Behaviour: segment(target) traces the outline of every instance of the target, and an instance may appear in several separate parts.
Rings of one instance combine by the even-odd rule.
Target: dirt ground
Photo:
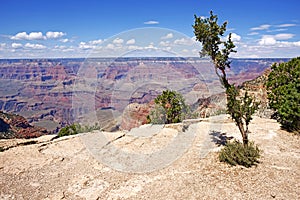
[[[300,137],[281,130],[279,124],[273,120],[255,117],[250,126],[250,138],[263,150],[259,165],[249,168],[239,166],[232,167],[218,161],[217,152],[222,146],[217,146],[227,138],[233,138],[241,139],[237,129],[227,116],[218,116],[191,125],[186,132],[179,132],[181,125],[165,127],[154,127],[144,126],[131,132],[102,133],[96,132],[50,140],[54,136],[45,136],[32,140],[0,140],[0,147],[10,149],[0,152],[0,199],[88,199],[205,199],[300,199]],[[130,160],[129,154],[138,157],[143,153],[150,157],[144,166],[140,159]],[[180,140],[183,145],[167,146],[179,134],[187,134]],[[108,139],[104,145],[96,139],[93,144],[90,139],[100,134]],[[100,146],[99,152],[106,156],[95,156],[96,143]],[[113,145],[117,149],[123,150],[110,153],[108,147]],[[155,152],[162,152],[156,162],[150,159],[156,156]],[[172,151],[163,151],[169,147]],[[112,156],[110,161],[107,156]]]

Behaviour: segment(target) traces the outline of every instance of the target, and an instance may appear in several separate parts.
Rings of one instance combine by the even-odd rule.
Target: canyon
[[[132,104],[138,104],[144,113],[149,112],[141,105],[150,103],[154,98],[165,89],[175,90],[181,92],[189,105],[196,105],[208,98],[218,101],[213,107],[221,107],[223,90],[216,75],[212,64],[208,59],[196,58],[164,57],[123,57],[119,58],[91,58],[85,59],[81,58],[67,59],[0,59],[0,110],[6,112],[17,114],[23,116],[32,124],[36,126],[46,128],[49,132],[56,133],[60,128],[78,121],[84,123],[91,123],[99,122],[102,127],[107,130],[129,129],[140,124],[128,118],[128,111]],[[284,62],[289,59],[233,59],[231,69],[227,72],[230,80],[238,85],[255,78],[260,75],[275,62]],[[133,126],[129,123],[137,124]]]

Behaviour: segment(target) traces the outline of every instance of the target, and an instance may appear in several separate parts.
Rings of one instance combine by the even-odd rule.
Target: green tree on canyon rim
[[[258,103],[256,103],[252,97],[247,92],[242,96],[240,96],[240,91],[234,84],[230,84],[227,78],[226,73],[226,68],[230,68],[231,61],[229,57],[231,53],[236,53],[235,46],[231,38],[231,32],[228,36],[226,40],[224,34],[226,30],[227,22],[225,22],[218,26],[218,18],[211,10],[210,17],[206,18],[194,16],[195,20],[193,27],[197,42],[198,40],[202,45],[202,49],[200,53],[201,57],[205,56],[209,56],[211,59],[215,68],[215,71],[220,80],[221,84],[225,87],[226,91],[227,101],[227,111],[231,116],[238,128],[242,136],[244,146],[248,146],[248,132],[249,134],[248,125],[252,119],[252,115],[258,107]]]
[[[287,63],[273,64],[271,67],[272,70],[268,77],[267,84],[268,90],[269,88],[268,98],[270,102],[270,107],[275,110],[275,115],[277,119],[281,124],[284,129],[295,132],[300,133],[300,57],[294,58]]]

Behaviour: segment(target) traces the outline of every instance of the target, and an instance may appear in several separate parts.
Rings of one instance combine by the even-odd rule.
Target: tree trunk
[[[245,131],[243,124],[239,122],[238,124],[237,122],[238,127],[243,139],[243,142],[244,146],[248,145],[248,131]]]

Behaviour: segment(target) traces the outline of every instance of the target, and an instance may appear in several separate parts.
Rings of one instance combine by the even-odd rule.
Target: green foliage
[[[189,112],[189,108],[188,107],[185,103],[185,101],[183,97],[180,93],[174,91],[166,90],[162,92],[162,94],[157,96],[154,101],[156,105],[155,109],[153,110],[147,118],[149,123],[167,123],[165,124],[176,123],[181,122],[186,117]]]
[[[239,92],[237,88],[233,85],[231,85],[226,89],[227,99],[227,111],[231,116],[234,120],[238,127],[240,125],[244,126],[245,124],[246,130],[244,131],[248,132],[248,126],[251,120],[252,120],[252,116],[258,108],[259,103],[254,101],[253,97],[250,96],[246,90],[245,95],[239,98]]]
[[[193,25],[194,31],[196,38],[202,45],[202,49],[200,53],[201,56],[206,56],[206,55],[210,56],[215,66],[216,72],[220,79],[222,83],[226,86],[227,82],[225,71],[226,67],[230,68],[230,63],[229,56],[231,52],[237,52],[234,50],[235,46],[231,39],[231,33],[229,34],[227,42],[220,39],[223,37],[226,30],[227,22],[224,22],[220,27],[218,24],[218,19],[217,15],[213,15],[213,13],[211,10],[209,18],[197,17],[195,14],[195,24]],[[217,70],[222,70],[222,75],[219,74]]]
[[[155,107],[150,113],[147,117],[147,121],[148,123],[157,124],[165,124],[166,122],[166,113],[165,109],[161,106],[159,105],[155,105]]]
[[[244,97],[240,98],[239,95],[239,90],[234,85],[229,83],[225,73],[226,68],[230,68],[231,62],[229,58],[230,53],[237,52],[234,50],[235,46],[231,39],[231,34],[228,35],[228,38],[225,42],[224,38],[224,34],[226,30],[227,22],[225,22],[221,25],[218,25],[218,18],[211,10],[210,17],[206,18],[198,17],[195,14],[195,24],[193,25],[194,31],[196,38],[202,45],[202,49],[200,53],[201,56],[209,56],[212,60],[214,64],[216,74],[219,78],[222,85],[226,88],[227,102],[227,110],[238,127],[242,135],[244,144],[247,145],[248,141],[248,124],[250,123],[252,115],[258,107],[258,104],[254,102],[253,98],[249,96],[247,92],[246,92]]]
[[[258,147],[252,142],[249,142],[248,145],[242,145],[244,144],[236,140],[232,142],[228,142],[224,148],[221,151],[219,155],[219,159],[221,162],[225,162],[229,164],[234,166],[237,165],[241,165],[246,167],[250,167],[259,163],[258,159],[260,158],[260,151]]]
[[[300,57],[293,59],[286,63],[276,64],[271,66],[272,71],[269,75],[267,82],[267,87],[269,90],[268,98],[270,102],[270,107],[274,109],[278,117],[278,121],[282,124],[283,128],[287,129],[289,131],[295,131],[299,133],[300,129]]]
[[[88,125],[83,126],[79,124],[74,123],[74,124],[64,127],[59,131],[58,136],[59,137],[65,136],[78,134],[80,133],[89,132],[95,130],[100,130],[100,128],[98,124],[96,123],[95,125],[91,126],[86,126]]]

